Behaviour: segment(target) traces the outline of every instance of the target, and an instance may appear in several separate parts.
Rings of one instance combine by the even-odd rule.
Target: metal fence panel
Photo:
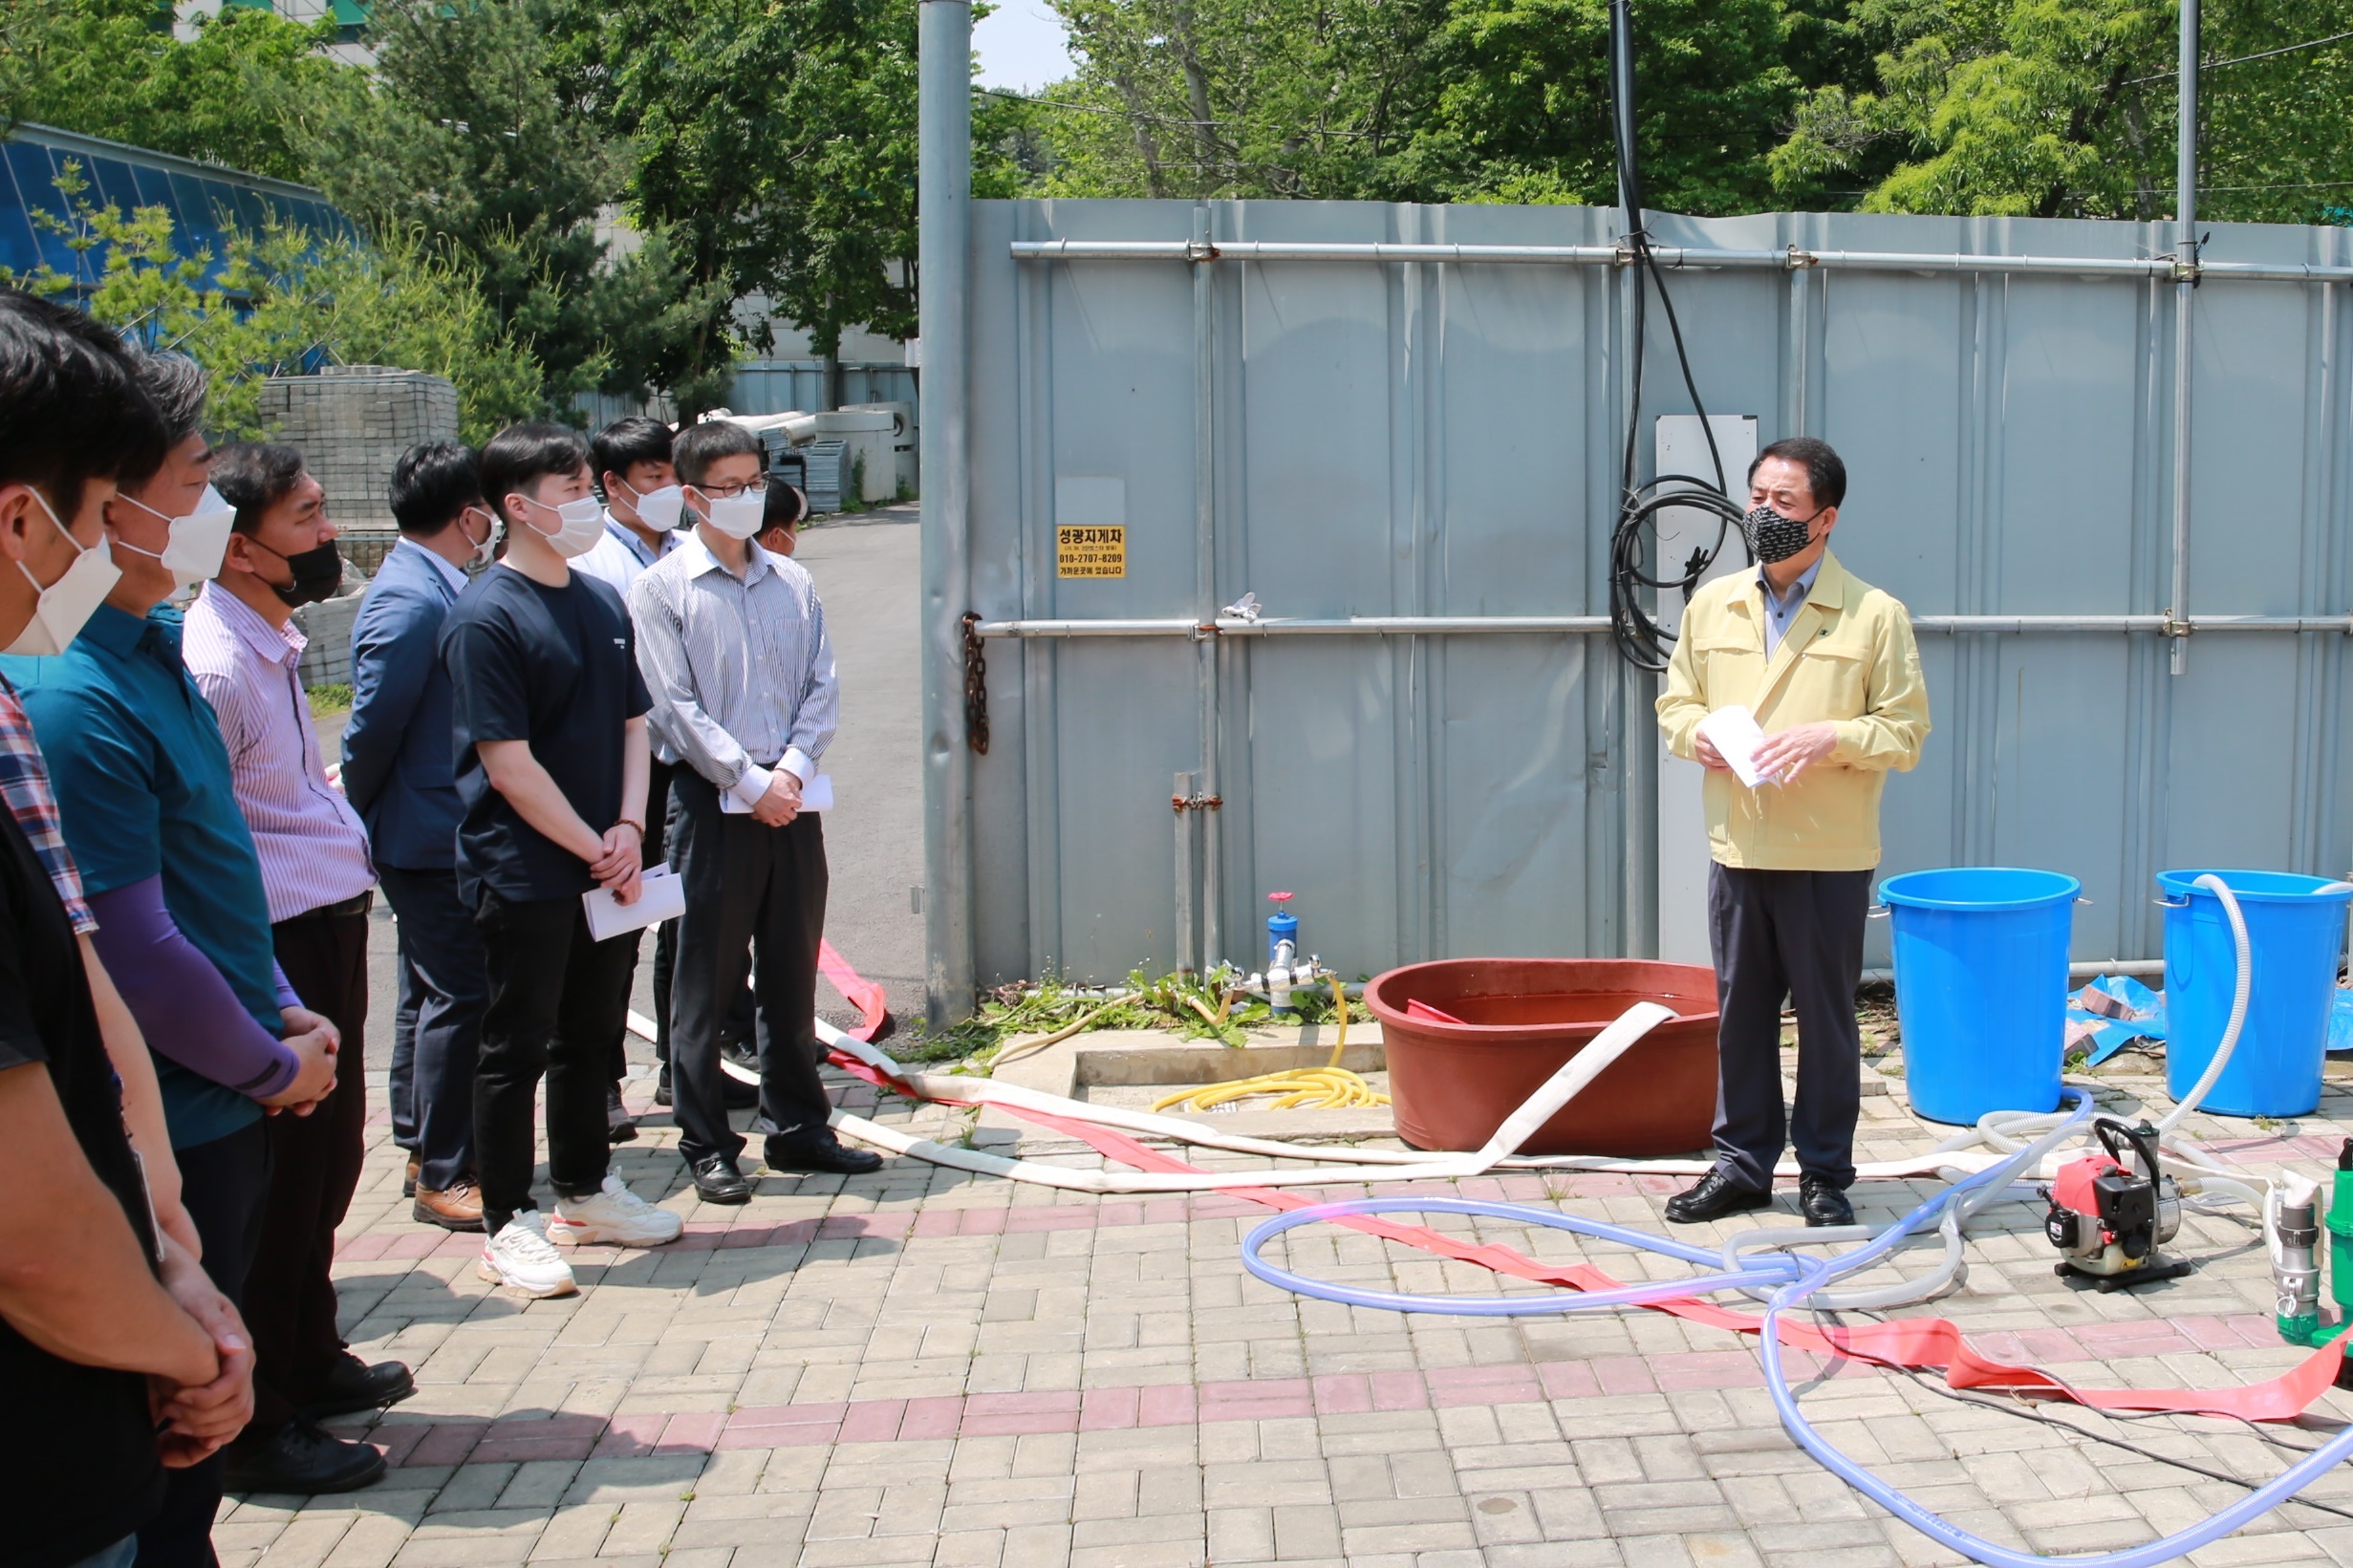
[[[1246,255],[1251,243],[1611,247],[1617,218],[1603,210],[1369,204],[976,203],[973,209],[969,609],[988,623],[1149,621],[1126,636],[995,635],[985,643],[992,749],[974,762],[968,812],[977,972],[985,982],[1047,971],[1102,980],[1178,956],[1171,776],[1215,760],[1221,808],[1193,813],[1196,850],[1216,849],[1218,956],[1258,957],[1266,891],[1294,890],[1309,947],[1349,973],[1436,955],[1652,952],[1657,848],[1650,677],[1633,675],[1589,632],[1392,635],[1185,634],[1247,591],[1271,617],[1599,615],[1629,394],[1627,271],[1601,259],[1521,263]],[[1852,483],[1834,545],[1846,564],[1925,616],[2166,614],[2171,592],[2171,291],[2156,226],[1788,214],[1654,223],[1699,388],[1711,413],[1757,415],[1760,440],[1819,433],[1846,455]],[[2146,959],[2162,948],[2148,878],[2163,868],[2217,863],[2343,874],[2353,861],[2353,735],[2343,631],[2197,631],[2178,676],[2161,631],[1952,631],[1920,632],[1936,728],[1920,769],[1889,784],[1884,873],[1945,864],[2044,865],[2083,878],[2077,959]],[[2193,334],[2191,602],[2194,615],[2344,616],[2353,609],[2353,498],[2346,495],[2346,283],[2215,276],[2200,287]],[[2353,250],[2342,231],[2216,225],[2206,262],[2345,268]],[[1647,476],[1653,417],[1693,411],[1653,296],[1637,455]],[[1059,578],[1054,527],[1114,521],[1126,529],[1125,577]],[[1153,259],[1015,258],[1015,241],[1159,242]],[[1958,254],[2081,259],[2082,270],[1954,265]],[[1215,562],[1204,605],[1199,573],[1204,473]],[[1788,248],[1898,258],[1780,265]],[[1197,229],[1228,248],[1215,261],[1184,258]]]

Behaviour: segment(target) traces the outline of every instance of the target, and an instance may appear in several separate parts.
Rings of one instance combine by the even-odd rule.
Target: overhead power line
[[[2353,38],[2353,31],[2236,57],[2201,63],[2199,69],[2201,73],[2237,64],[2254,61],[2320,47]],[[2129,79],[2123,85],[2131,85],[2177,76],[2180,71],[2176,68]]]

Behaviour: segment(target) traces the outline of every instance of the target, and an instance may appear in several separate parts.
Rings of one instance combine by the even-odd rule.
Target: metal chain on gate
[[[990,736],[985,685],[986,669],[983,643],[976,630],[982,619],[977,613],[968,612],[962,616],[963,640],[965,714],[968,744],[975,753],[984,755],[988,752]]]

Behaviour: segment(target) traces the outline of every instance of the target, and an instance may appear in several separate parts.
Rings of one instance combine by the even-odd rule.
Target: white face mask
[[[476,569],[486,567],[495,558],[497,548],[504,534],[504,523],[493,513],[487,512],[486,508],[467,508],[467,513],[461,513],[460,527],[470,540],[471,532],[465,522],[466,514],[482,510],[488,519],[488,529],[485,537],[473,546],[469,566]]]
[[[220,570],[236,510],[208,483],[192,512],[175,519],[124,493],[119,499],[170,524],[166,548],[162,552],[148,551],[116,537],[114,547],[157,560],[172,574],[178,590],[214,578]]]
[[[745,491],[733,496],[723,497],[706,496],[707,521],[716,530],[732,539],[747,540],[759,532],[765,517],[766,498],[762,492]]]
[[[683,488],[675,483],[635,496],[634,506],[641,523],[650,529],[666,532],[675,528],[680,518],[684,503]]]
[[[553,506],[530,497],[521,497],[528,505],[540,510],[553,512],[560,520],[558,528],[550,532],[532,526],[560,556],[570,560],[587,554],[604,535],[602,506],[591,496]]]
[[[16,564],[29,582],[32,582],[38,594],[34,613],[19,635],[2,653],[26,656],[60,655],[121,577],[107,549],[84,546],[64,527],[47,499],[32,491],[55,528],[77,552],[75,560],[55,582],[44,589],[21,560]]]

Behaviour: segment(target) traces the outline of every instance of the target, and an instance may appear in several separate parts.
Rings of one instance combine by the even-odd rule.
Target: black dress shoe
[[[618,1085],[609,1085],[607,1100],[607,1132],[609,1146],[636,1140],[637,1129],[622,1100]]]
[[[828,1128],[814,1131],[771,1135],[765,1141],[764,1157],[767,1166],[774,1171],[855,1174],[871,1172],[881,1168],[883,1161],[878,1154],[843,1145]]]
[[[1825,1178],[1809,1174],[1802,1177],[1799,1207],[1808,1227],[1848,1226],[1855,1222],[1853,1210],[1843,1190]]]
[[[297,1417],[270,1434],[257,1438],[249,1433],[227,1449],[225,1485],[231,1492],[310,1495],[353,1491],[380,1479],[387,1466],[384,1455],[369,1444],[339,1438],[325,1432],[307,1418]]]
[[[406,1399],[417,1390],[411,1369],[396,1360],[371,1364],[347,1352],[321,1383],[319,1396],[303,1407],[303,1413],[313,1420],[383,1407]]]
[[[1712,1170],[1692,1188],[1670,1198],[1665,1207],[1666,1218],[1673,1223],[1695,1223],[1714,1220],[1730,1214],[1764,1209],[1772,1204],[1772,1192],[1738,1187],[1719,1168]]]
[[[691,1169],[694,1184],[703,1201],[727,1205],[746,1204],[752,1195],[752,1187],[741,1171],[736,1160],[724,1154],[714,1153],[693,1163]]]
[[[665,1063],[658,1071],[656,1088],[654,1094],[654,1104],[658,1106],[669,1107],[673,1105],[672,1085],[670,1068]]]

